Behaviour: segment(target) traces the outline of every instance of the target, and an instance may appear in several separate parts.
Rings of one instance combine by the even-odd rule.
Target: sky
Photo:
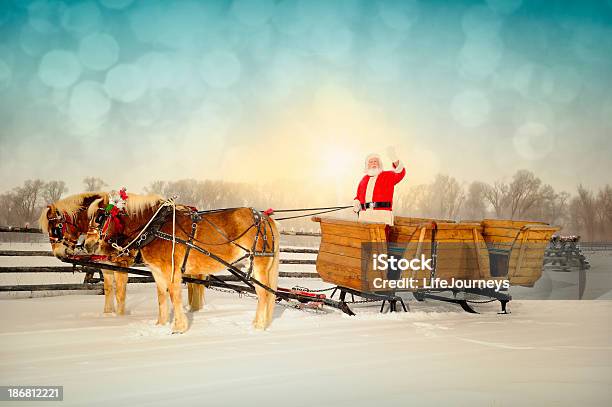
[[[367,153],[380,152],[388,169],[392,158],[402,158],[408,173],[402,189],[432,180],[437,173],[450,174],[462,182],[508,180],[517,169],[528,169],[559,190],[574,191],[579,183],[596,188],[612,181],[612,1],[567,1],[489,0],[485,1],[245,0],[227,1],[93,0],[0,0],[0,191],[8,190],[27,179],[66,180],[71,193],[81,192],[84,176],[99,176],[112,187],[139,191],[152,181],[186,178],[303,185],[316,189],[318,184],[337,189],[338,201],[351,200]]]

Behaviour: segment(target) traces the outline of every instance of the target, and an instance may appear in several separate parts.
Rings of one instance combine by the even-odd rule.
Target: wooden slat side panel
[[[549,223],[538,221],[512,220],[493,219],[485,219],[480,223],[485,227],[497,227],[516,228],[520,228],[526,225],[532,224],[535,225],[541,225],[545,226]]]
[[[436,219],[430,218],[426,218],[408,217],[394,216],[394,225],[402,226],[409,225],[416,225],[424,223],[429,223],[433,222],[442,223],[453,223],[453,220]]]
[[[347,247],[361,250],[362,242],[364,241],[350,237],[328,234],[321,236],[321,243],[327,243]]]
[[[310,219],[314,221],[323,224],[339,225],[348,226],[360,227],[365,229],[373,225],[375,226],[381,224],[373,223],[361,223],[357,221],[354,221],[329,217],[323,217],[315,216]]]
[[[550,239],[554,233],[558,229],[553,227],[545,228],[537,227],[532,229],[528,228],[521,231],[509,257],[508,276],[511,285],[533,286],[541,276],[542,272],[544,253]]]
[[[361,275],[361,270],[352,270],[333,263],[329,263],[325,261],[317,261],[317,270],[323,281],[333,284],[355,289],[360,290],[362,286]]]
[[[353,269],[361,269],[361,258],[357,258],[346,256],[341,255],[333,253],[324,252],[320,252],[320,257],[322,261],[324,261],[336,264],[347,267]]]
[[[464,223],[437,223],[437,227],[438,231],[453,230],[460,230],[469,231],[475,228],[479,231],[481,231],[483,227],[480,223]]]
[[[367,241],[370,237],[370,233],[369,229],[356,227],[352,226],[339,225],[333,224],[321,223],[321,230],[322,236],[329,234],[340,236],[348,237],[360,240]]]
[[[364,279],[362,264],[366,266],[367,271],[372,269],[372,262],[362,261],[362,243],[368,242],[373,244],[380,243],[379,252],[386,252],[386,242],[385,230],[386,224],[368,224],[334,219],[324,218],[320,219],[322,236],[320,249],[317,259],[317,270],[324,281],[338,285],[359,290],[363,290],[369,287],[369,282]],[[372,273],[367,274],[368,279],[375,277]]]
[[[362,252],[361,247],[357,248],[355,247],[336,244],[322,241],[320,245],[319,252],[325,252],[358,259],[361,259],[361,254]]]
[[[493,241],[498,240],[502,241],[513,240],[518,236],[519,236],[524,232],[519,229],[505,228],[486,228],[485,226],[484,230],[483,235],[485,239]],[[552,234],[550,229],[531,229],[529,237],[532,240],[544,240],[549,239]]]

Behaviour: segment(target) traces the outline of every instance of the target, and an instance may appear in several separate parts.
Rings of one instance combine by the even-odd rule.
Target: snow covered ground
[[[204,310],[188,314],[191,329],[183,335],[171,335],[169,326],[155,326],[156,302],[154,284],[131,284],[128,288],[126,317],[102,314],[103,297],[82,292],[67,296],[28,298],[0,298],[0,385],[64,385],[64,405],[139,405],[274,406],[347,406],[458,405],[473,406],[610,405],[612,401],[612,301],[512,300],[509,315],[497,315],[498,303],[476,306],[481,315],[466,314],[458,306],[430,301],[420,303],[410,300],[410,313],[379,314],[379,304],[353,306],[358,315],[349,317],[335,310],[316,313],[278,306],[271,328],[263,333],[250,328],[256,300],[208,289]],[[590,258],[593,269],[592,280],[598,287],[610,277],[610,255],[603,254]],[[319,279],[282,279],[280,286],[326,287]],[[20,258],[20,265],[56,264],[53,258]],[[592,287],[594,298],[611,298],[606,292]],[[31,275],[26,283],[39,282],[40,275]],[[0,257],[1,266],[17,260]],[[300,271],[309,270],[308,266],[298,266]],[[294,266],[284,266],[285,272]]]
[[[250,328],[256,300],[208,290],[205,309],[189,315],[191,329],[184,335],[171,335],[169,326],[154,326],[156,314],[154,287],[149,285],[129,285],[127,317],[102,315],[102,296],[87,295],[0,300],[0,383],[15,385],[63,385],[65,405],[200,405],[217,406],[270,405],[315,406],[406,405],[408,401],[418,405],[514,406],[521,405],[610,405],[612,384],[612,301],[513,301],[510,315],[496,315],[497,306],[480,306],[481,315],[466,314],[455,306],[432,302],[410,303],[411,313],[379,314],[377,306],[358,306],[355,318],[337,312],[313,313],[278,306],[272,327],[263,333]],[[283,285],[321,285],[320,280],[281,280]]]

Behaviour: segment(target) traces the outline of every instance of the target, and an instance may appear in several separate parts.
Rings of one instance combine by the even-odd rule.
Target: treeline
[[[36,224],[43,207],[60,199],[68,193],[68,189],[64,181],[55,180],[47,182],[38,179],[36,180],[26,180],[22,186],[16,187],[7,192],[0,194],[0,225],[21,226],[27,226],[38,227]],[[108,185],[100,179],[95,177],[87,177],[83,179],[84,188],[83,191],[97,191]]]
[[[551,185],[545,184],[531,171],[520,170],[508,181],[499,180],[491,184],[477,181],[468,184],[460,182],[451,176],[440,174],[430,183],[398,189],[393,206],[397,215],[458,220],[479,220],[485,218],[519,219],[544,221],[562,227],[562,234],[580,234],[586,241],[612,240],[612,188],[609,184],[594,191],[580,185],[574,195],[563,191],[556,191]],[[277,183],[260,185],[214,180],[201,180],[186,179],[175,181],[153,181],[142,192],[158,194],[167,197],[176,195],[181,203],[204,209],[249,206],[264,210],[271,206],[276,209],[327,206],[333,206],[339,200],[334,191],[330,186],[283,184]],[[0,225],[22,226],[28,223],[34,225],[42,207],[65,196],[68,191],[63,181],[28,180],[23,185],[0,195]],[[83,191],[104,190],[107,185],[101,178],[88,177],[83,180]],[[316,226],[307,218],[285,221],[282,227],[308,230]],[[350,204],[352,196],[348,196],[346,204]],[[291,214],[278,214],[286,217]]]
[[[437,175],[432,183],[409,187],[408,192],[397,195],[394,205],[397,212],[414,216],[458,220],[478,220],[486,218],[533,220],[543,221],[561,227],[564,234],[580,234],[586,241],[612,240],[612,186],[606,185],[595,192],[581,185],[577,187],[576,195],[572,195],[565,191],[557,192],[551,185],[545,184],[532,172],[525,170],[518,170],[509,182],[498,180],[491,184],[475,181],[466,185],[447,175]]]

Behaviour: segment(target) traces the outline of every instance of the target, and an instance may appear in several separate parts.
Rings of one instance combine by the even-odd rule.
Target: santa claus
[[[402,163],[398,160],[393,162],[393,171],[383,171],[382,160],[378,154],[371,154],[366,157],[364,171],[366,174],[359,183],[357,190],[357,194],[354,200],[354,210],[358,215],[359,222],[374,222],[385,223],[389,225],[393,225],[393,214],[392,210],[394,186],[404,178],[406,172]]]

